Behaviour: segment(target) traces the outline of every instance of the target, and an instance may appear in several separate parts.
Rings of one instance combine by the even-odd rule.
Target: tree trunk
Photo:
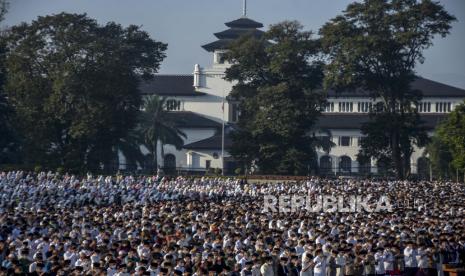
[[[407,153],[404,153],[403,160],[403,170],[404,178],[408,178],[411,174],[411,170],[410,161],[411,154]]]
[[[160,165],[163,167],[165,167],[164,160],[165,155],[164,152],[164,145],[162,141],[161,144],[161,155],[162,159],[161,157],[163,163]]]
[[[391,133],[391,138],[392,158],[396,171],[397,177],[401,180],[403,180],[405,176],[404,173],[403,166],[403,162],[401,154],[401,151],[399,143],[399,135],[395,129]]]
[[[156,140],[154,144],[153,151],[152,150],[153,164],[153,171],[156,173],[158,169],[158,159],[157,161],[158,154],[158,150],[157,148],[158,144],[158,140]]]

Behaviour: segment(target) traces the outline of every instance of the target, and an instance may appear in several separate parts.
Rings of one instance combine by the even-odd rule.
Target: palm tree
[[[144,108],[141,118],[140,130],[143,136],[145,146],[147,147],[153,159],[153,168],[158,169],[157,158],[158,154],[157,150],[159,141],[162,145],[166,144],[173,145],[179,150],[184,144],[184,138],[186,138],[186,134],[179,129],[177,127],[173,118],[166,109],[166,97],[151,96],[144,99]]]
[[[112,159],[115,165],[119,166],[120,162],[120,153],[124,157],[127,170],[135,170],[138,166],[143,167],[145,157],[141,150],[141,145],[145,142],[141,134],[137,128],[136,129],[130,130],[126,136],[118,140],[112,150],[113,155]],[[118,166],[112,169],[118,169]]]

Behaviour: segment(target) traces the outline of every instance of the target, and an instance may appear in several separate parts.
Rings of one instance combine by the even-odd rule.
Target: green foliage
[[[231,154],[247,168],[254,162],[259,168],[262,173],[299,174],[306,174],[315,157],[314,136],[310,133],[324,102],[324,94],[315,90],[320,86],[322,78],[322,63],[316,59],[319,52],[319,45],[317,41],[311,38],[311,32],[302,31],[302,26],[297,22],[286,22],[272,25],[263,38],[244,37],[231,47],[228,58],[233,64],[226,72],[226,79],[238,82],[233,88],[229,101],[238,101],[241,112],[238,124],[239,130],[232,134],[233,142]]]
[[[394,140],[398,142],[399,148],[401,152],[401,161],[400,166],[403,168],[410,168],[410,157],[414,150],[412,144],[422,147],[428,143],[429,139],[425,128],[418,113],[414,111],[410,113],[404,113],[374,112],[370,114],[371,120],[362,126],[361,130],[366,136],[361,139],[361,149],[358,155],[358,161],[368,160],[372,157],[378,160],[382,160],[383,164],[388,168],[397,169],[398,167],[394,160],[393,156]],[[407,173],[405,170],[403,173]]]
[[[19,155],[18,151],[19,149],[17,133],[16,133],[12,123],[13,110],[8,101],[5,94],[0,91],[0,128],[1,132],[0,139],[0,164],[11,164],[15,163],[19,161]],[[0,77],[4,74],[0,73]]]
[[[361,158],[373,157],[387,159],[393,164],[399,178],[405,178],[409,172],[409,161],[414,145],[423,146],[426,141],[426,134],[416,110],[414,107],[421,98],[421,92],[411,89],[410,84],[415,78],[415,65],[424,61],[423,51],[432,45],[432,40],[437,34],[443,37],[448,34],[455,17],[447,13],[443,7],[435,2],[427,0],[420,1],[412,0],[363,0],[365,1],[350,4],[344,12],[327,23],[320,30],[322,45],[329,61],[325,69],[325,87],[338,90],[349,89],[358,89],[369,91],[372,97],[379,102],[379,106],[371,115],[371,121],[361,129],[366,136],[362,141]]]
[[[16,112],[15,124],[23,137],[23,150],[26,163],[33,164],[39,163],[51,168],[60,166],[67,170],[82,171],[110,170],[114,165],[119,143],[128,137],[128,131],[134,128],[141,101],[138,85],[141,77],[147,79],[157,71],[161,62],[165,56],[166,44],[155,41],[145,32],[133,25],[126,28],[113,22],[102,26],[84,14],[74,14],[62,13],[57,15],[40,17],[30,23],[22,23],[11,28],[6,41],[7,53],[6,63],[7,71],[6,92]]]
[[[158,152],[157,154],[159,142],[162,144],[169,144],[174,146],[179,150],[184,144],[184,138],[186,138],[186,134],[176,127],[176,123],[170,115],[170,112],[166,110],[166,98],[154,95],[146,98],[144,102],[144,107],[140,119],[140,123],[139,130],[143,137],[144,144],[150,152],[152,159],[152,169],[156,169],[158,166],[157,160]]]
[[[447,145],[435,134],[432,138],[430,143],[427,146],[425,152],[431,162],[432,167],[434,175],[441,179],[450,178],[454,174],[454,170],[451,165],[452,159],[452,154],[449,149]]]
[[[59,167],[56,169],[56,173],[59,175],[63,175],[66,171],[63,167]]]
[[[133,171],[137,170],[138,166],[143,168],[146,161],[145,157],[141,150],[141,146],[144,142],[143,138],[136,125],[136,128],[129,131],[126,136],[117,141],[115,147],[118,150],[113,152],[115,153],[114,159],[119,161],[116,163],[120,164],[118,152],[124,156],[125,160],[126,170]]]
[[[37,174],[43,171],[43,167],[40,165],[36,165],[34,168],[34,172]]]
[[[13,126],[12,118],[14,114],[13,108],[8,100],[4,90],[4,85],[6,77],[5,58],[5,54],[6,50],[5,45],[5,35],[2,31],[0,35],[0,134],[0,164],[11,164],[19,162],[19,138]],[[0,0],[0,22],[2,22],[7,11],[8,7],[8,1]]]
[[[0,0],[0,21],[1,23],[4,19],[4,17],[8,10],[9,6],[9,2],[5,0]]]
[[[430,155],[432,155],[432,163],[435,168],[440,169],[442,174],[448,171],[450,176],[457,170],[460,172],[465,173],[465,102],[456,107],[454,111],[449,114],[436,130],[432,143],[428,147]],[[454,170],[450,173],[450,168],[451,166]]]
[[[219,168],[215,168],[213,171],[216,176],[218,176],[222,174],[222,170]]]

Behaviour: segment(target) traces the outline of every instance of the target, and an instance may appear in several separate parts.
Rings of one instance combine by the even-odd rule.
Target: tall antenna
[[[246,17],[247,15],[247,0],[243,0],[243,17]]]

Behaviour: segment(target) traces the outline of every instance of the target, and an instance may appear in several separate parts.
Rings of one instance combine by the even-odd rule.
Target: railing
[[[298,180],[303,180],[310,176],[318,176],[330,178],[338,177],[391,178],[396,178],[393,168],[384,168],[361,166],[359,167],[353,166],[349,169],[338,168],[336,171],[334,168],[320,168],[316,170],[310,171],[310,169],[306,175],[300,176],[272,175],[247,175],[247,178],[255,179]],[[221,171],[215,171],[213,168],[209,170],[204,168],[180,167],[162,167],[161,170],[166,175],[176,176],[181,175],[206,176],[222,175]],[[149,167],[143,168],[137,167],[130,164],[118,163],[113,163],[106,166],[105,171],[101,172],[105,174],[113,174],[119,172],[125,174],[133,174],[138,175],[142,174],[147,175],[152,175],[157,173],[157,171]],[[418,166],[412,165],[412,169],[418,172],[411,175],[410,178],[422,180],[436,179],[435,175],[431,175],[432,171],[423,168],[419,170]],[[7,170],[21,169],[28,170],[34,170],[34,168],[29,168],[13,165],[9,166],[5,165],[0,167],[0,169]],[[226,168],[224,174],[226,176],[236,176],[233,168]],[[42,168],[47,170],[52,168]],[[127,169],[120,169],[123,167]]]

